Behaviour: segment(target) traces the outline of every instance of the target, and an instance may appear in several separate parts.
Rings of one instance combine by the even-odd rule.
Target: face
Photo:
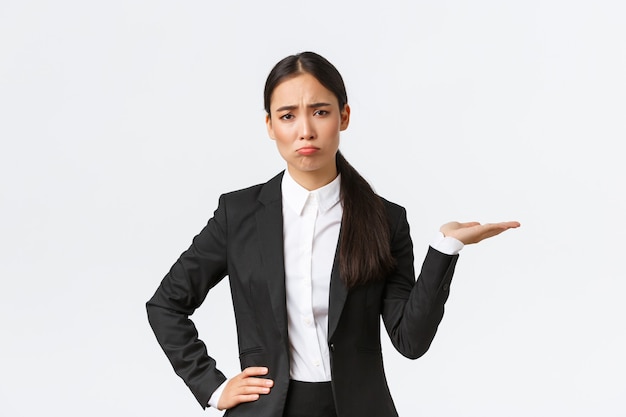
[[[345,105],[344,109],[339,109],[338,99],[331,91],[327,89],[312,75],[305,73],[288,79],[277,85],[272,94],[270,105],[270,115],[265,117],[269,136],[275,141],[279,152],[287,164],[289,172],[294,179],[305,187],[312,184],[316,187],[322,186],[332,181],[337,175],[335,156],[338,150],[340,133],[348,127],[350,111],[349,106]]]

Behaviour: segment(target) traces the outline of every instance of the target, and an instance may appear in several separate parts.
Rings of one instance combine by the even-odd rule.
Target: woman
[[[439,238],[429,247],[419,278],[415,281],[413,251],[405,209],[379,197],[338,151],[340,132],[349,127],[350,109],[343,80],[333,65],[318,54],[307,52],[282,59],[269,73],[264,92],[267,130],[287,164],[286,170],[264,184],[222,195],[213,217],[171,269],[147,305],[149,320],[158,340],[179,376],[183,378],[203,407],[214,406],[230,416],[285,417],[326,416],[353,417],[397,415],[384,375],[380,339],[380,316],[396,349],[406,357],[416,358],[426,353],[440,322],[458,254],[464,244],[472,244],[520,225],[516,222],[489,224],[451,222],[441,227]],[[229,379],[220,372],[198,337],[194,324],[188,318],[203,301],[209,290],[228,274],[237,326],[241,373]]]

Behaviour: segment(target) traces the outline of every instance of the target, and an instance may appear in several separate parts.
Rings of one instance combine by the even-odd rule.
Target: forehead
[[[287,79],[278,84],[273,91],[270,104],[272,108],[288,105],[297,105],[303,103],[325,102],[338,105],[338,101],[335,95],[325,87],[313,76],[307,73],[303,73]]]

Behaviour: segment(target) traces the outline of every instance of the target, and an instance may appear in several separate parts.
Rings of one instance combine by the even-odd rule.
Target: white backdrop
[[[625,272],[621,260],[626,239],[623,149],[626,136],[626,4],[620,0],[438,1],[327,1],[308,2],[238,1],[34,1],[0,0],[0,329],[0,415],[5,416],[118,416],[221,415],[215,409],[204,413],[164,357],[147,323],[144,305],[166,272],[215,210],[219,194],[267,180],[285,166],[264,130],[261,89],[272,64],[292,53],[311,49],[329,58],[345,77],[352,110],[351,126],[342,137],[342,151],[382,195],[407,207],[417,257],[420,261],[433,234],[444,221],[520,221],[523,227],[462,251],[445,316],[429,353],[413,362],[394,351],[383,335],[387,376],[401,416],[626,416]],[[193,318],[223,372],[231,375],[239,370],[228,287],[226,279],[212,292]]]

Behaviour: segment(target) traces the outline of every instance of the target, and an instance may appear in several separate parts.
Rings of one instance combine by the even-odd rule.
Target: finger
[[[247,385],[243,385],[245,386],[240,386],[236,387],[234,394],[237,395],[241,395],[262,394],[267,394],[270,392],[271,388],[267,386]]]
[[[265,378],[248,377],[246,378],[241,379],[239,386],[262,387],[272,387],[273,385],[273,380]]]
[[[488,229],[492,230],[496,230],[499,232],[501,232],[512,228],[516,228],[520,226],[520,224],[521,223],[512,221],[513,222],[503,222],[485,225]]]
[[[492,237],[496,236],[509,229],[513,227],[504,223],[499,223],[497,224],[486,224],[482,226],[483,228],[482,233],[477,237],[477,241],[480,241]]]
[[[245,395],[238,395],[235,400],[237,403],[248,402],[252,402],[257,400],[261,397],[260,396],[259,394],[249,394]]]
[[[517,228],[521,226],[521,224],[517,221],[510,221],[508,222],[504,222],[504,223],[507,227],[508,228]]]
[[[520,226],[520,223],[516,221],[508,221],[506,222],[502,222],[489,224],[487,225],[494,226],[505,228],[515,228]]]
[[[240,395],[233,395],[229,397],[222,395],[218,404],[218,409],[223,410],[232,408],[244,402],[250,402],[258,400],[261,396],[258,394],[242,394]]]
[[[267,367],[247,367],[241,372],[247,376],[253,376],[266,375],[269,371]]]

